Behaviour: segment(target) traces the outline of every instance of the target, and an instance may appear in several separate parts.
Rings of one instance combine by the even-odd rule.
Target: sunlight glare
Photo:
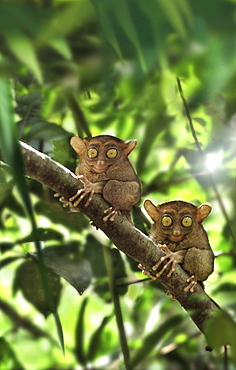
[[[219,168],[222,162],[223,158],[223,150],[218,151],[220,152],[214,153],[210,153],[206,155],[205,167],[206,167],[208,171],[212,172],[216,171],[217,168]]]

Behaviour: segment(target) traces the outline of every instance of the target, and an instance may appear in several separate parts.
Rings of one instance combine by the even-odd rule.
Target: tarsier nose
[[[174,229],[173,231],[173,235],[178,236],[182,233],[181,232],[179,229]]]

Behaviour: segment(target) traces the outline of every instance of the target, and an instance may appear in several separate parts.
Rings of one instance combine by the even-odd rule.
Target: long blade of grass
[[[85,313],[88,301],[88,298],[85,298],[81,305],[81,306],[76,327],[75,336],[75,344],[76,342],[75,349],[75,354],[77,358],[77,359],[82,365],[86,365],[87,361],[87,357],[85,353],[84,346],[85,326],[84,324],[85,320]]]
[[[116,285],[112,258],[110,249],[104,246],[103,247],[103,251],[105,263],[109,278],[109,284],[114,306],[114,310],[116,318],[119,334],[121,347],[124,359],[125,366],[126,370],[131,370],[133,369],[130,358],[130,354],[125,331],[123,317],[120,303],[118,289]]]
[[[20,194],[31,224],[32,229],[35,234],[35,245],[39,259],[39,263],[45,294],[48,300],[51,311],[54,315],[60,343],[64,353],[64,344],[62,326],[58,315],[56,311],[49,285],[46,268],[44,262],[38,235],[36,223],[30,198],[27,183],[24,174],[24,164],[17,136],[16,126],[14,120],[14,111],[10,80],[6,77],[0,77],[0,145],[2,153],[4,159],[11,169],[14,181]]]

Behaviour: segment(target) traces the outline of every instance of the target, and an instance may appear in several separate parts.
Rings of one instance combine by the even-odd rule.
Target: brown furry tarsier
[[[76,208],[84,197],[88,196],[85,206],[89,205],[94,193],[101,193],[104,199],[112,205],[103,212],[107,214],[103,217],[104,222],[108,220],[113,221],[119,209],[127,218],[131,223],[130,211],[133,205],[140,201],[141,193],[140,181],[135,172],[132,165],[129,160],[128,156],[137,144],[137,140],[129,141],[124,141],[116,137],[105,135],[100,135],[95,137],[84,139],[73,136],[70,143],[79,156],[80,159],[75,172],[79,180],[84,183],[84,188],[77,191],[77,193],[69,199],[69,204]]]
[[[150,200],[145,200],[144,207],[154,222],[151,227],[149,235],[153,242],[166,253],[151,269],[157,271],[156,278],[152,275],[141,265],[140,266],[144,273],[155,280],[163,274],[168,267],[170,269],[166,277],[170,277],[175,269],[175,264],[178,263],[191,275],[187,280],[188,285],[183,290],[186,292],[194,292],[194,288],[198,281],[201,282],[207,279],[209,275],[213,272],[214,259],[214,255],[209,243],[207,234],[201,223],[209,214],[212,208],[210,204],[204,203],[198,207],[190,203],[182,201],[172,201],[155,206]]]

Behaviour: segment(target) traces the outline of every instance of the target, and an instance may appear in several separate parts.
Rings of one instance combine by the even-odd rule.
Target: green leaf
[[[131,361],[131,362],[134,367],[141,363],[143,360],[147,358],[147,357],[158,343],[163,340],[163,338],[167,332],[168,332],[180,324],[183,319],[183,316],[179,315],[174,315],[176,316],[170,317],[171,318],[165,320],[164,323],[160,324],[159,327],[144,338],[143,339],[141,348],[138,350]]]
[[[56,37],[69,34],[79,27],[83,27],[83,25],[91,22],[94,18],[94,9],[90,1],[79,0],[75,1],[64,2],[64,7],[58,7],[57,12],[54,12],[54,16],[51,22],[48,23],[40,37],[45,43],[48,40],[54,40]]]
[[[9,370],[16,370],[14,369],[20,370],[24,370],[24,368],[19,361],[14,351],[9,343],[2,337],[0,339],[0,365],[2,370],[6,369]]]
[[[118,2],[113,2],[112,5],[114,11],[117,19],[117,21],[129,40],[134,46],[136,50],[140,64],[144,72],[148,71],[147,70],[147,67],[145,59],[143,50],[142,50],[137,30],[138,24],[134,23],[132,18],[131,9],[128,4],[130,4],[125,0],[121,0]]]
[[[7,199],[12,192],[13,187],[14,185],[10,183],[6,184],[7,183],[0,183],[0,206],[3,202],[4,204],[5,199]]]
[[[220,284],[215,288],[213,292],[214,294],[214,295],[218,293],[227,293],[236,294],[236,284],[234,282],[228,281],[230,282],[227,282]]]
[[[93,361],[97,356],[101,347],[102,336],[104,332],[104,330],[107,325],[113,317],[115,315],[112,315],[104,317],[101,323],[93,334],[90,340],[87,357],[88,359],[88,361]]]
[[[61,137],[68,137],[68,132],[61,127],[56,124],[42,120],[39,117],[35,123],[34,123],[25,137],[28,138],[39,140],[49,141],[49,140]]]
[[[16,244],[16,242],[1,242],[0,245],[0,249],[1,253],[4,253],[12,249],[13,249]]]
[[[94,6],[97,12],[100,19],[100,22],[105,34],[108,41],[114,49],[121,60],[123,59],[122,53],[118,40],[114,31],[113,23],[112,22],[112,18],[109,17],[109,12],[107,12],[104,8],[104,4],[102,7],[102,3],[100,6],[99,4],[96,0],[92,0]]]
[[[88,260],[90,261],[92,269],[93,275],[93,276],[97,278],[107,276],[104,260],[103,254],[102,245],[97,238],[96,239],[93,235],[89,234],[86,241],[84,253],[84,257]]]
[[[48,218],[54,225],[57,224],[61,224],[72,231],[80,232],[81,231],[88,227],[88,221],[85,217],[83,213],[75,213],[63,212],[63,209],[61,204],[55,197],[55,202],[58,202],[58,204],[52,206],[52,204],[45,201],[41,199],[37,203],[34,208],[36,213],[44,216]]]
[[[19,96],[16,100],[17,103],[20,104],[29,106],[33,105],[37,105],[40,106],[43,100],[44,102],[45,98],[41,97],[41,92],[39,91],[34,91],[30,93],[25,95]]]
[[[188,5],[186,1],[182,1],[176,0],[175,1],[171,0],[160,0],[160,4],[161,4],[167,17],[169,18],[170,22],[174,28],[178,31],[182,38],[186,38],[188,34],[185,24],[185,20],[188,20],[190,15],[190,11],[191,10],[187,9],[187,4]],[[183,10],[187,11],[188,15],[187,19],[183,19],[183,15],[180,13],[182,12],[181,5],[185,5]]]
[[[17,133],[14,118],[13,103],[12,99],[10,81],[4,77],[0,78],[0,92],[1,90],[0,99],[0,144],[4,160],[11,166],[12,173],[24,205],[30,220],[33,232],[36,232],[37,228],[32,206],[26,181],[24,174],[24,166],[23,159],[19,143],[17,139]],[[45,294],[46,295],[51,312],[56,312],[53,298],[53,294],[50,289],[50,285],[48,279],[39,241],[38,235],[35,235],[35,245],[39,258],[39,265],[41,277]],[[64,342],[60,340],[63,338],[60,336],[59,340],[63,351],[64,351]],[[58,319],[57,317],[56,325],[59,333],[61,329],[61,325],[58,324]]]
[[[91,267],[89,262],[85,260],[80,261],[79,262],[75,255],[73,258],[73,253],[77,251],[77,247],[64,245],[66,246],[60,246],[44,248],[42,251],[44,257],[45,265],[58,275],[64,278],[68,282],[81,294],[86,290],[91,283],[92,277]]]
[[[30,260],[20,265],[17,269],[14,284],[14,292],[20,289],[26,300],[36,307],[39,312],[40,312],[46,317],[53,312],[45,294],[40,271],[39,265],[36,261]],[[49,282],[50,288],[52,292],[52,297],[54,304],[55,310],[59,304],[62,286],[60,282],[60,277],[52,271],[47,270],[47,275]]]
[[[80,364],[85,365],[87,362],[87,357],[85,353],[84,345],[85,325],[85,312],[88,302],[88,298],[85,298],[82,303],[81,306],[80,310],[76,327],[75,336],[75,350],[74,348],[75,354],[77,359]]]
[[[9,265],[10,263],[14,262],[22,257],[9,257],[1,260],[0,261],[0,268],[2,268]]]
[[[61,139],[55,140],[52,141],[53,149],[53,156],[54,160],[58,162],[64,166],[70,169],[74,168],[74,161],[72,148],[69,143],[69,138],[67,137]]]
[[[18,30],[17,34],[13,34],[5,35],[6,41],[11,52],[24,64],[31,70],[37,79],[39,83],[42,83],[43,81],[42,73],[40,67],[35,50],[29,38],[19,31]]]
[[[64,356],[65,354],[64,341],[64,337],[62,325],[60,319],[60,318],[57,311],[55,312],[53,312],[54,319],[56,324],[57,332],[59,341],[61,345]]]
[[[67,59],[71,59],[72,57],[71,51],[69,47],[68,43],[64,37],[62,37],[58,36],[48,40],[47,43],[60,54],[66,58]]]
[[[234,320],[230,317],[228,313],[227,313],[222,310],[216,310],[212,316],[206,323],[205,327],[205,331],[209,346],[215,349],[220,349],[220,347],[229,345],[232,354],[236,364],[236,324]]]
[[[57,240],[59,241],[63,240],[63,235],[58,231],[52,229],[46,228],[38,228],[34,230],[29,234],[29,235],[17,241],[18,243],[23,244],[21,243],[34,242],[38,237],[38,240],[42,241]]]
[[[20,216],[24,218],[26,216],[25,213],[25,207],[20,202],[17,198],[17,197],[12,194],[9,196],[8,196],[2,206],[7,208],[13,213],[16,215]]]

